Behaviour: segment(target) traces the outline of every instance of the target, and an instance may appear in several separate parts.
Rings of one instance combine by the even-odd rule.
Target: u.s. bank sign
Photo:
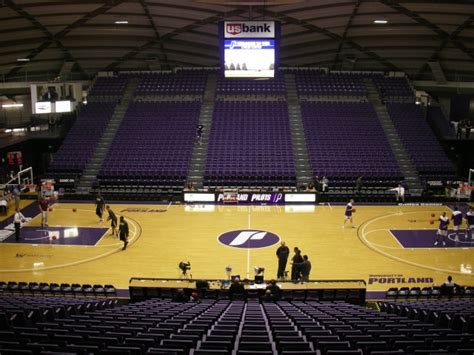
[[[224,21],[224,38],[275,38],[275,21]]]

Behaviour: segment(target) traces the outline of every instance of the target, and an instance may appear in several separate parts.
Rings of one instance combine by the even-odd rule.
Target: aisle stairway
[[[192,183],[197,188],[203,188],[203,178],[206,160],[208,146],[214,108],[215,97],[217,81],[216,74],[208,74],[207,82],[199,119],[199,124],[204,126],[202,136],[200,140],[196,142],[193,153],[188,174],[188,183]]]
[[[86,194],[90,192],[96,177],[99,172],[108,150],[122,121],[129,105],[133,98],[135,90],[140,80],[139,78],[131,78],[119,103],[116,107],[107,127],[92,156],[84,171],[78,184],[77,191],[79,193]]]
[[[306,142],[302,120],[301,111],[297,96],[295,78],[294,74],[285,74],[285,81],[287,92],[287,100],[292,140],[293,152],[296,171],[297,186],[304,185],[313,182],[312,172],[309,160]]]
[[[369,100],[372,104],[375,110],[397,161],[401,172],[403,175],[411,196],[421,196],[422,190],[422,186],[420,181],[420,177],[403,145],[395,127],[387,111],[386,107],[382,101],[375,85],[370,77],[363,80],[367,90]]]

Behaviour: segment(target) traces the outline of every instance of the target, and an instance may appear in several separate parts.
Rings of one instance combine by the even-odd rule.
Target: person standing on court
[[[106,207],[108,214],[108,216],[107,221],[111,220],[112,235],[117,235],[118,237],[118,233],[116,229],[117,225],[117,218],[115,214],[108,204]]]
[[[461,211],[460,212],[456,206],[455,205],[454,210],[452,213],[451,219],[453,222],[453,229],[455,233],[455,242],[458,242],[459,240],[459,231],[462,223],[463,217],[463,215]]]
[[[311,269],[312,266],[310,261],[309,260],[307,255],[304,255],[303,257],[303,261],[300,267],[301,269],[302,281],[304,282],[308,282]]]
[[[49,225],[47,224],[48,212],[49,204],[47,199],[46,197],[42,197],[39,202],[39,208],[41,215],[41,225],[42,227],[46,227]]]
[[[120,216],[119,229],[119,236],[120,240],[124,242],[124,245],[122,250],[125,250],[127,247],[128,243],[129,229],[128,224],[125,220],[123,216]]]
[[[400,199],[404,204],[405,200],[405,189],[400,183],[398,186],[392,189],[390,189],[390,191],[394,191],[396,195],[396,202],[399,202]]]
[[[286,246],[284,241],[282,241],[279,248],[277,249],[276,253],[278,260],[278,267],[277,278],[279,279],[284,278],[285,274],[285,271],[289,254],[290,252],[288,247]]]
[[[449,218],[446,216],[446,212],[443,212],[441,216],[439,218],[439,225],[438,230],[436,234],[436,239],[434,245],[437,246],[439,242],[440,239],[442,239],[442,243],[444,247],[446,244],[445,240],[446,240],[449,222]]]
[[[20,233],[21,223],[25,222],[25,218],[18,208],[14,211],[16,211],[14,215],[13,221],[15,230],[15,240],[18,241],[19,241],[20,237]]]
[[[15,185],[15,186],[12,193],[14,198],[15,204],[15,210],[19,209],[20,207],[20,202],[21,194],[20,187],[19,185]]]
[[[296,281],[300,279],[300,274],[301,270],[300,269],[300,265],[303,261],[304,260],[301,255],[301,250],[297,247],[294,248],[294,253],[295,253],[292,259],[291,279],[292,281]]]
[[[466,234],[465,239],[472,239],[472,236],[474,228],[474,208],[471,206],[465,216],[467,226],[466,227]]]
[[[98,192],[95,200],[96,208],[96,215],[100,218],[100,222],[103,222],[103,214],[105,206],[105,202],[100,192]]]
[[[349,203],[346,205],[345,212],[345,218],[343,226],[343,229],[345,226],[347,221],[350,221],[352,229],[353,227],[354,229],[353,219],[352,215],[355,210],[353,207],[354,200],[352,198]]]

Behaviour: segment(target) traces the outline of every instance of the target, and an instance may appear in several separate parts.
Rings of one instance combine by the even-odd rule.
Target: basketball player
[[[20,207],[21,194],[21,190],[19,185],[15,185],[14,190],[13,188],[12,194],[14,198],[15,204],[15,210],[19,209]]]
[[[124,242],[124,245],[122,250],[125,250],[127,247],[128,243],[129,229],[128,224],[125,220],[123,216],[120,216],[119,229],[119,236],[120,240]]]
[[[101,192],[98,192],[95,200],[96,208],[96,214],[99,218],[101,223],[102,221],[103,223],[103,215],[105,204],[105,202],[103,198],[100,193]]]
[[[18,241],[19,241],[20,237],[20,233],[21,223],[23,223],[25,222],[25,218],[23,214],[20,212],[19,208],[16,208],[13,220],[15,231],[15,240]]]
[[[106,211],[107,210],[109,217],[108,215],[107,221],[111,220],[111,225],[112,231],[111,235],[117,235],[118,237],[118,232],[116,231],[117,223],[117,218],[115,214],[108,204],[106,207]]]
[[[466,219],[467,224],[466,235],[466,239],[472,239],[472,235],[474,228],[474,211],[473,207],[470,207],[468,212],[467,212],[465,217]]]
[[[434,244],[435,246],[438,245],[439,240],[442,239],[442,243],[444,247],[446,244],[445,240],[447,235],[448,227],[449,223],[449,219],[446,215],[446,212],[443,212],[441,216],[439,218],[439,226],[438,230],[436,234],[436,240]]]
[[[49,204],[47,199],[46,197],[42,197],[39,202],[39,207],[41,215],[41,225],[42,227],[46,227],[48,226],[47,221]]]
[[[353,224],[353,220],[352,216],[354,208],[353,207],[354,200],[352,198],[349,203],[346,205],[345,214],[345,218],[343,226],[343,228],[345,228],[346,222],[349,221],[350,221],[352,229],[356,227]]]
[[[394,188],[389,190],[390,191],[394,191],[396,196],[396,202],[399,202],[400,199],[404,204],[405,200],[405,196],[404,198],[405,193],[405,189],[400,183],[398,186]]]
[[[459,240],[459,230],[462,223],[463,216],[461,211],[459,211],[457,207],[454,207],[454,210],[452,214],[451,219],[453,222],[453,229],[455,232],[455,241],[458,242]]]

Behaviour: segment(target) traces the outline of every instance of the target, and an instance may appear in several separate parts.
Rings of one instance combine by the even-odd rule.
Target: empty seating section
[[[241,79],[232,80],[219,77],[217,81],[216,94],[219,95],[247,95],[258,96],[279,95],[286,96],[286,91],[285,82],[281,77],[269,80]]]
[[[409,301],[401,302],[379,302],[379,306],[383,311],[409,317],[413,319],[417,319],[424,322],[434,323],[440,327],[449,328],[466,333],[474,334],[474,300],[454,300],[446,300],[442,301],[438,300]]]
[[[91,102],[82,108],[73,126],[67,135],[59,149],[54,155],[53,161],[49,169],[50,176],[66,176],[70,174],[76,175],[81,174],[92,155],[114,111],[115,107],[115,103],[101,103]]]
[[[327,176],[331,181],[330,187],[346,189],[358,177],[363,175],[364,187],[371,189],[395,185],[403,180],[396,160],[373,106],[366,101],[367,93],[365,83],[372,79],[387,104],[387,109],[400,137],[416,168],[424,180],[455,180],[453,167],[424,118],[419,107],[412,103],[395,103],[413,97],[413,92],[406,78],[393,78],[374,73],[328,73],[318,70],[290,70],[295,78],[313,176]],[[134,73],[97,79],[89,94],[93,100],[83,108],[76,122],[56,154],[49,170],[50,177],[69,178],[74,181],[84,170],[114,111],[116,105],[102,102],[109,100],[105,96],[122,97],[130,78],[139,76],[140,80],[135,91],[135,103],[131,103],[102,166],[98,180],[100,187],[129,186],[136,184],[173,187],[182,186],[186,179],[194,145],[196,126],[199,120],[201,103],[208,79],[208,70],[179,70],[174,73]],[[203,180],[205,186],[296,186],[296,175],[284,75],[271,80],[231,80],[217,76],[214,107]]]
[[[402,179],[396,160],[375,112],[370,103],[349,102],[308,102],[301,102],[301,109],[310,163],[315,176],[325,176],[332,180],[337,180],[341,181],[348,180],[352,183],[358,176],[363,176],[365,184],[371,181],[378,181],[382,183],[392,184]]]
[[[294,186],[296,177],[293,155],[287,106],[286,102],[266,101],[215,101],[213,120],[208,148],[207,158],[204,177],[204,184],[210,186]]]
[[[337,96],[360,97],[367,95],[366,89],[363,82],[363,76],[356,74],[346,74],[338,73],[326,74],[321,72],[310,70],[295,71],[296,88],[299,96]]]
[[[117,304],[117,300],[105,300],[84,298],[51,297],[15,296],[2,296],[0,299],[0,331],[2,331],[16,326],[21,327],[34,326],[41,322],[48,322],[54,319],[67,318],[76,315],[83,314],[97,310],[115,307]]]
[[[413,90],[409,84],[406,78],[391,77],[387,77],[382,75],[373,75],[372,79],[376,86],[382,98],[386,100],[412,99],[416,98]]]
[[[149,353],[172,354],[301,354],[309,353],[330,354],[385,354],[390,351],[399,351],[403,353],[427,353],[431,351],[444,350],[454,354],[470,354],[474,349],[473,334],[447,326],[440,326],[427,319],[414,319],[407,316],[378,311],[342,302],[288,302],[266,303],[220,300],[203,300],[199,303],[178,303],[167,300],[152,299],[141,302],[118,306],[105,301],[70,299],[45,301],[41,298],[32,305],[29,299],[25,304],[2,297],[0,301],[0,353],[9,353],[22,349],[37,353],[44,351],[83,353],[119,353],[138,354]],[[20,305],[11,309],[11,304],[16,302]]]
[[[425,179],[433,179],[446,178],[450,180],[454,177],[454,168],[452,163],[447,156],[436,137],[427,123],[419,106],[413,103],[388,103],[387,109],[403,144],[421,177]]]
[[[161,101],[163,102],[131,103],[119,128],[104,161],[98,178],[99,186],[104,187],[110,187],[124,185],[143,185],[184,186],[193,149],[195,132],[200,112],[201,103],[196,101]]]
[[[129,78],[125,76],[118,76],[116,77],[98,77],[95,82],[88,94],[88,98],[97,96],[104,97],[120,97],[124,92],[127,86]]]
[[[181,70],[174,73],[151,73],[143,75],[134,94],[137,96],[162,95],[203,95],[206,86],[207,78],[207,74],[205,71],[189,70]]]

